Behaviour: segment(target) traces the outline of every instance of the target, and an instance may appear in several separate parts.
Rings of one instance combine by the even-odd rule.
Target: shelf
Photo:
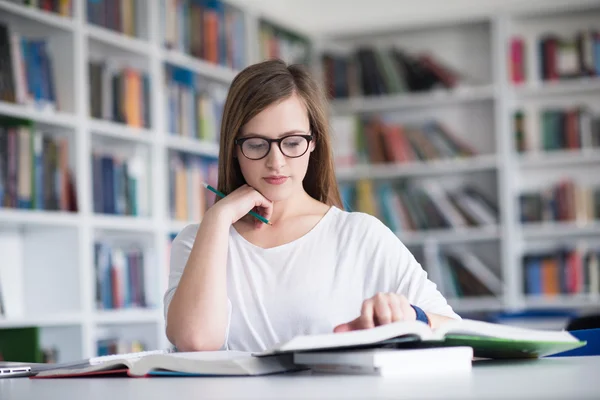
[[[67,113],[61,112],[42,111],[32,106],[28,106],[19,104],[15,104],[4,102],[0,102],[0,115],[9,116],[34,121],[40,123],[73,129],[77,126],[76,118],[72,115]]]
[[[88,38],[120,49],[140,55],[149,56],[151,49],[150,45],[147,41],[129,36],[112,30],[91,24],[87,24],[85,28]]]
[[[144,128],[139,128],[133,127],[123,124],[110,121],[106,121],[95,119],[91,119],[89,125],[90,131],[97,135],[105,136],[118,139],[144,143],[152,143],[154,140],[154,136],[152,131]]]
[[[0,227],[13,226],[45,226],[68,227],[74,227],[78,226],[80,220],[78,214],[69,212],[59,211],[50,211],[6,208],[0,208]]]
[[[129,216],[109,215],[95,214],[92,220],[94,228],[107,230],[118,231],[145,232],[151,233],[154,228],[153,221],[148,218]]]
[[[456,298],[447,298],[448,302],[455,312],[459,313],[468,312],[497,311],[503,310],[505,308],[502,297],[486,296],[480,297]]]
[[[44,327],[67,326],[78,325],[82,323],[82,316],[79,314],[65,314],[59,315],[54,315],[39,317],[31,317],[7,319],[0,317],[0,328],[16,328],[36,326]]]
[[[217,143],[208,142],[175,135],[169,135],[166,140],[167,147],[171,149],[190,153],[212,157],[218,157],[219,153],[219,144]]]
[[[527,84],[515,87],[515,93],[520,97],[542,97],[552,95],[565,95],[577,93],[583,93],[596,91],[600,91],[600,78],[594,77],[588,78],[579,78],[570,80],[558,81],[552,81],[540,82],[536,84]]]
[[[174,50],[163,50],[162,55],[164,61],[190,70],[204,77],[228,83],[232,81],[238,72],[230,68],[208,62]]]
[[[528,308],[575,308],[579,309],[586,308],[600,309],[600,295],[584,294],[569,295],[561,294],[562,295],[548,296],[540,296],[526,295],[524,301],[525,306]]]
[[[468,243],[499,240],[500,236],[500,231],[499,226],[493,226],[473,227],[450,229],[446,229],[412,232],[408,232],[398,233],[397,235],[406,246],[417,245],[423,245],[429,241],[434,241],[440,244],[463,243]]]
[[[517,159],[520,167],[525,168],[543,168],[556,166],[579,165],[590,163],[600,163],[600,149],[586,149],[584,150],[563,150],[539,152],[519,155]]]
[[[161,311],[157,309],[137,309],[127,309],[101,310],[94,312],[94,322],[98,324],[117,324],[140,323],[148,323],[159,322],[163,316]]]
[[[343,100],[335,100],[331,101],[331,109],[335,114],[358,113],[389,111],[405,109],[420,108],[429,108],[448,105],[463,104],[494,99],[494,87],[490,85],[475,87],[464,87],[447,90],[436,90],[429,92],[378,96],[354,98]]]
[[[600,235],[600,221],[583,223],[571,222],[555,222],[551,221],[547,222],[541,222],[521,224],[524,239],[543,239],[570,238],[580,236]]]
[[[58,14],[49,12],[32,7],[28,7],[23,5],[14,4],[4,1],[0,1],[0,9],[19,16],[56,28],[68,31],[73,31],[74,27],[74,21],[70,18],[64,17]]]
[[[336,173],[337,180],[346,181],[364,179],[390,179],[417,176],[430,176],[492,170],[497,169],[497,156],[493,155],[482,155],[469,158],[459,159],[439,160],[424,162],[420,162],[396,164],[376,164],[362,165],[338,169]]]

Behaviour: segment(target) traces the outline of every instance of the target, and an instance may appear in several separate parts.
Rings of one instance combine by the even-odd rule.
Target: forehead
[[[242,134],[256,133],[257,134],[272,136],[277,136],[283,132],[298,130],[308,132],[309,128],[309,120],[307,110],[301,98],[296,95],[292,96],[277,103],[271,105],[262,111],[244,125],[242,129]]]

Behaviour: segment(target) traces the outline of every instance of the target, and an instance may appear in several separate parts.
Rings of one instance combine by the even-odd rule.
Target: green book
[[[578,339],[566,331],[552,331],[531,329],[465,319],[451,321],[434,330],[421,321],[402,321],[367,329],[341,333],[299,336],[258,354],[259,356],[306,351],[313,351],[329,349],[343,350],[384,347],[395,347],[401,349],[414,348],[472,346],[474,357],[498,359],[537,358],[555,354],[585,346],[587,342]]]
[[[0,361],[23,362],[31,362],[38,363],[42,362],[42,353],[39,346],[39,329],[36,327],[29,327],[25,328],[16,328],[0,329]]]

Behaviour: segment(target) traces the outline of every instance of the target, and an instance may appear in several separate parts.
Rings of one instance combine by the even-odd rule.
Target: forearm
[[[208,210],[198,230],[194,244],[178,286],[169,306],[167,317],[167,335],[172,343],[181,351],[193,351],[218,350],[223,344],[226,335],[228,311],[226,284],[226,272],[228,241],[228,234],[231,223],[215,212]]]
[[[438,328],[445,323],[454,320],[454,318],[449,317],[427,312],[425,312],[427,316],[429,319],[430,325],[432,329],[436,329]]]

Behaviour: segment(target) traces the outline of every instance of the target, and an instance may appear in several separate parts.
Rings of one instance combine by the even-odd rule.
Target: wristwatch
[[[423,322],[430,326],[430,322],[428,317],[426,313],[419,307],[414,305],[411,305],[414,310],[415,310],[416,314],[416,320]]]

